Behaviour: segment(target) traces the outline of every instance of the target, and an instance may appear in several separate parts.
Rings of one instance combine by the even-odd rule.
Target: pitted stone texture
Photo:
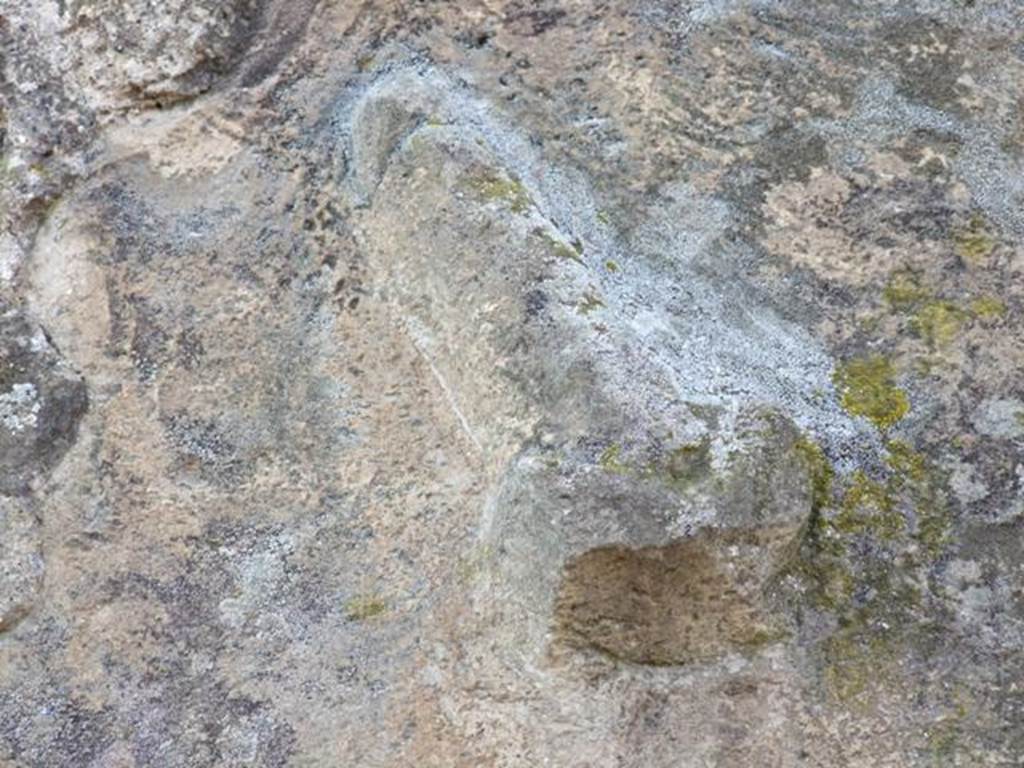
[[[773,624],[762,608],[764,577],[756,571],[769,560],[774,538],[792,546],[794,529],[776,531],[708,533],[662,546],[634,549],[610,546],[590,550],[567,564],[555,610],[555,625],[561,642],[582,649],[591,648],[632,663],[656,665],[678,665],[715,659],[731,652],[753,650],[783,637],[778,623]]]
[[[29,310],[90,385],[81,443],[25,495],[5,496],[0,651],[0,763],[21,766],[206,768],[216,766],[715,768],[1012,766],[1024,752],[1020,702],[1024,479],[1017,414],[1024,357],[1021,200],[1024,75],[1021,8],[1017,0],[678,0],[214,3],[0,1],[4,125],[0,295]],[[876,425],[844,410],[834,373],[876,359],[885,381],[858,381],[859,394],[898,392],[908,409]],[[5,388],[3,429],[38,418],[29,386]]]

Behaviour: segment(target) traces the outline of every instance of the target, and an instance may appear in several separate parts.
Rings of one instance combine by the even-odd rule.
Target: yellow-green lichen
[[[938,557],[950,542],[952,523],[951,516],[947,508],[943,505],[932,507],[922,507],[918,509],[917,538],[920,543],[927,558],[933,560]]]
[[[617,263],[613,260],[609,259],[610,260],[606,260],[604,265],[606,269],[610,272],[615,272],[619,271],[619,267]]]
[[[913,507],[917,521],[915,537],[928,561],[937,558],[949,542],[952,523],[952,516],[943,493],[944,479],[939,471],[931,465],[923,454],[915,451],[904,441],[890,441],[887,446],[888,452],[887,462],[893,471],[887,485],[891,494],[903,494]]]
[[[947,501],[945,489],[946,478],[934,467],[928,465],[922,478],[908,484],[906,491],[910,498],[916,517],[916,530],[914,536],[920,547],[922,560],[929,563],[939,557],[952,540],[953,514]]]
[[[905,478],[915,482],[921,482],[927,480],[927,464],[924,455],[915,451],[905,440],[890,440],[886,446],[888,453],[886,459],[887,463],[893,472],[893,479],[901,484]]]
[[[811,603],[820,609],[840,613],[850,604],[858,582],[857,576],[846,560],[846,544],[841,535],[834,528],[831,522],[821,515],[816,515],[807,527],[804,539],[783,571],[781,575],[794,577],[802,584]]]
[[[580,264],[584,264],[582,257],[583,250],[582,245],[578,241],[574,241],[572,246],[565,243],[546,231],[540,231],[539,235],[545,241],[556,256],[563,259],[574,261]]]
[[[794,443],[794,449],[806,467],[811,482],[812,498],[812,510],[820,510],[831,505],[835,472],[829,460],[820,446],[808,438],[802,436]]]
[[[840,514],[834,519],[833,524],[836,529],[845,534],[856,534],[869,533],[884,541],[892,541],[903,531],[904,525],[903,517],[896,508],[894,499],[886,485],[873,480],[860,470],[853,474],[843,497]]]
[[[991,320],[998,319],[1006,315],[1007,311],[1007,306],[1001,299],[991,296],[983,296],[973,300],[970,305],[970,309],[973,315],[978,318],[984,320]]]
[[[895,385],[895,371],[890,361],[880,354],[867,357],[848,360],[836,368],[833,380],[839,392],[843,408],[851,414],[865,417],[881,430],[888,430],[905,416],[909,410],[910,404],[906,393]]]
[[[814,511],[803,536],[782,572],[782,576],[795,579],[801,586],[801,595],[817,608],[833,612],[841,611],[851,600],[856,585],[855,574],[845,561],[846,545],[827,517],[822,512]]]
[[[920,278],[916,273],[906,270],[902,270],[892,274],[883,291],[883,298],[894,310],[906,310],[923,301],[928,299],[930,295],[929,291],[921,285]]]
[[[621,446],[616,443],[612,443],[605,448],[599,458],[599,464],[604,471],[617,474],[626,474],[629,470],[628,466],[621,461]]]
[[[682,445],[670,450],[657,460],[650,461],[646,466],[632,465],[622,460],[622,447],[617,443],[609,444],[598,457],[598,464],[606,472],[631,476],[648,480],[654,480],[681,493],[709,473],[711,469],[710,440],[705,439],[700,441]]]
[[[512,212],[521,214],[525,212],[532,206],[533,202],[524,186],[517,180],[500,175],[495,172],[489,172],[475,178],[470,182],[473,188],[483,200],[504,203]]]
[[[670,485],[680,490],[688,487],[705,475],[710,469],[710,441],[706,439],[699,442],[682,445],[670,451],[661,466],[652,468],[655,475],[659,475]]]
[[[870,705],[878,695],[888,696],[893,690],[887,680],[898,673],[902,660],[935,642],[936,625],[926,619],[926,570],[948,544],[951,517],[945,502],[945,478],[922,453],[903,440],[890,440],[886,446],[887,475],[879,480],[859,470],[844,478],[835,477],[822,450],[804,438],[796,450],[818,480],[817,503],[801,543],[783,575],[798,580],[800,599],[834,615],[840,627],[822,644],[824,688],[836,702],[850,709]]]
[[[920,454],[904,441],[890,441],[887,445],[888,474],[884,481],[874,479],[860,470],[839,481],[820,447],[803,437],[797,444],[797,452],[809,470],[814,488],[811,519],[802,543],[790,565],[789,572],[811,588],[810,593],[819,607],[841,613],[848,606],[855,589],[870,586],[874,592],[890,593],[894,576],[914,563],[925,564],[935,561],[949,541],[952,518],[945,500],[944,477]],[[919,554],[899,566],[886,559],[869,566],[851,559],[851,537],[858,537],[884,552],[912,554],[916,550]],[[911,510],[916,526],[911,530],[903,509]]]
[[[972,265],[978,265],[984,262],[995,249],[997,242],[988,231],[985,219],[976,213],[967,225],[954,232],[954,241],[956,253],[966,262]]]
[[[880,578],[868,579],[867,591],[875,596],[872,602],[850,610],[840,617],[838,629],[823,643],[824,661],[823,669],[826,690],[834,699],[848,707],[857,708],[869,704],[876,695],[899,691],[898,677],[903,659],[929,643],[936,630],[935,624],[921,618],[921,592],[911,583],[894,577],[895,571],[882,571]]]
[[[353,598],[348,601],[345,606],[345,614],[347,619],[351,621],[366,621],[383,615],[387,610],[387,604],[381,597],[374,595],[366,595]]]
[[[953,303],[948,301],[934,301],[926,304],[917,311],[912,321],[912,329],[932,347],[947,345],[955,339],[966,319],[966,314]]]
[[[599,295],[591,291],[587,291],[583,296],[577,306],[577,312],[582,315],[586,316],[597,310],[605,307],[606,305]]]
[[[554,455],[543,458],[543,460],[545,467],[551,470],[559,470],[562,461],[560,457]]]
[[[780,627],[759,627],[752,632],[749,636],[741,639],[738,643],[742,651],[756,651],[788,639],[791,637],[792,633],[784,628]]]

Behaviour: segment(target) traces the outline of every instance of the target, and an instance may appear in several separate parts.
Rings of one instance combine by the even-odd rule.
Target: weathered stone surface
[[[38,533],[38,523],[28,506],[18,499],[6,497],[0,503],[0,565],[2,572],[0,583],[0,632],[9,631],[30,612],[43,572],[43,564]]]
[[[675,1],[398,3],[0,0],[0,211],[0,764],[15,766],[666,766],[1011,766],[1024,754],[1024,166],[1024,15],[1012,0]]]
[[[17,310],[10,309],[0,315],[0,494],[23,494],[28,492],[31,480],[52,467],[63,455],[76,437],[78,423],[87,407],[86,383],[67,364],[53,347],[42,328],[31,323]]]

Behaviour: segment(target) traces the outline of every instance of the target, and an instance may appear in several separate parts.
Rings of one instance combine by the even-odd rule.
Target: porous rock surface
[[[0,211],[0,765],[69,767],[332,766],[674,768],[705,766],[1014,766],[1024,752],[1024,11],[1015,0],[469,0],[461,3],[305,0],[0,0]]]

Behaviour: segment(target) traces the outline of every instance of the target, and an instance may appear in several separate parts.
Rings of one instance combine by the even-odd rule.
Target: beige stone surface
[[[633,0],[419,2],[296,0],[0,0],[0,766],[96,768],[243,766],[662,768],[1014,766],[1024,755],[1024,18],[1014,0]]]

